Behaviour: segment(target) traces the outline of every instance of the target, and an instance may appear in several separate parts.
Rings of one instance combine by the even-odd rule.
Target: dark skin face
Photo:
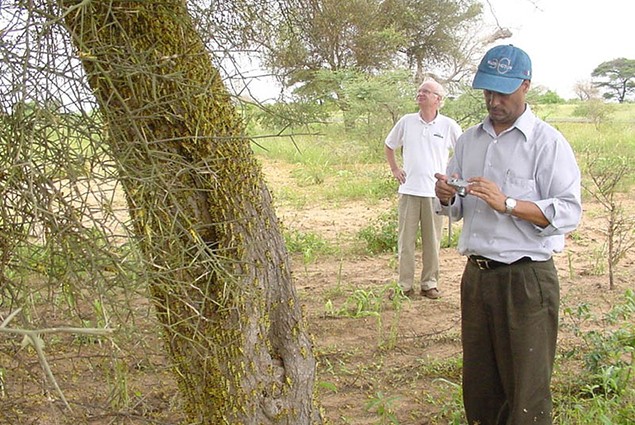
[[[526,95],[529,90],[530,84],[530,80],[524,80],[518,89],[514,92],[510,94],[505,94],[487,90],[483,90],[486,107],[495,130],[497,134],[511,127],[519,116],[523,114],[525,110]]]

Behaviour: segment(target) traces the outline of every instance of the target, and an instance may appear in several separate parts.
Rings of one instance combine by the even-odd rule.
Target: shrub
[[[361,229],[358,233],[358,237],[366,243],[366,249],[369,253],[374,254],[389,252],[396,252],[398,239],[398,216],[397,209],[396,208],[384,213],[374,220],[367,226]]]

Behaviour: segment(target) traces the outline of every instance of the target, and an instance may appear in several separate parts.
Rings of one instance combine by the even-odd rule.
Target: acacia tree
[[[595,68],[591,75],[595,78],[594,82],[596,86],[605,90],[604,97],[607,99],[614,99],[621,103],[623,103],[629,95],[635,92],[635,59],[618,58],[613,60],[602,63]]]
[[[266,65],[285,77],[283,83],[287,86],[309,82],[317,70],[341,71],[347,69],[369,72],[392,68],[401,61],[413,68],[424,68],[444,62],[460,54],[461,29],[478,18],[481,13],[480,3],[471,1],[441,0],[391,0],[387,1],[365,0],[342,2],[331,0],[297,0],[297,7],[287,15],[269,42],[266,58]]]
[[[93,119],[93,138],[106,141],[96,156],[111,162],[92,166],[115,169],[126,194],[133,236],[130,246],[139,246],[144,268],[138,276],[145,276],[182,397],[187,424],[316,424],[322,422],[314,401],[315,360],[309,339],[305,332],[283,240],[271,198],[234,105],[182,1],[138,2],[61,0],[52,2],[31,2],[24,14],[16,4],[16,21],[40,16],[44,24],[13,32],[18,46],[4,62],[13,66],[20,53],[25,58],[9,77],[1,77],[2,97],[44,97],[56,75],[52,69],[48,79],[32,80],[26,72],[34,61],[30,54],[50,55],[62,38],[45,41],[63,23],[77,54],[57,76],[61,80],[78,57],[99,109],[80,116]],[[72,131],[80,126],[70,118],[64,123],[46,107],[27,114],[12,105],[9,120],[0,126],[0,145],[3,150],[1,180],[16,186],[10,193],[3,184],[3,195],[11,194],[11,210],[2,205],[0,242],[3,248],[0,305],[7,299],[17,303],[23,300],[6,291],[10,268],[20,267],[22,261],[3,257],[32,236],[17,237],[10,224],[32,224],[45,218],[45,229],[31,246],[65,246],[66,262],[82,259],[84,292],[98,291],[96,270],[103,258],[92,255],[110,252],[86,226],[88,208],[77,184],[59,189],[60,185],[76,182],[85,157],[69,155],[85,142]],[[111,261],[105,274],[129,281],[126,266],[133,256],[130,252]],[[46,161],[57,159],[64,164],[79,162],[77,167],[50,170]],[[74,95],[74,81],[56,86],[61,97]],[[33,270],[48,271],[38,264],[29,265]],[[34,117],[27,129],[23,122],[26,117]],[[66,66],[58,59],[52,60],[58,68]],[[81,318],[87,313],[74,305]],[[14,80],[24,77],[20,86]],[[20,287],[17,281],[9,289]]]
[[[109,138],[114,156],[121,158],[122,176],[136,231],[149,264],[161,271],[150,284],[151,293],[165,330],[165,341],[176,366],[181,389],[186,394],[188,415],[197,423],[266,423],[307,424],[319,421],[313,405],[314,360],[310,344],[301,324],[301,313],[293,287],[284,243],[267,189],[233,105],[192,23],[182,0],[156,2],[90,2],[66,13],[66,22],[109,128]]]

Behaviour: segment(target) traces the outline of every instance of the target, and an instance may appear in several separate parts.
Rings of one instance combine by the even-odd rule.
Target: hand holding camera
[[[447,179],[447,184],[455,188],[456,192],[460,197],[464,197],[466,196],[468,192],[468,188],[470,183],[465,180],[457,178],[452,178],[448,180]]]

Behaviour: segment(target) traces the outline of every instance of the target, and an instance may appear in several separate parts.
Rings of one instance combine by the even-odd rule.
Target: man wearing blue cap
[[[468,258],[461,281],[463,369],[463,394],[467,420],[470,425],[552,425],[550,384],[555,355],[558,326],[559,282],[552,255],[563,250],[565,234],[576,229],[581,216],[580,172],[572,149],[561,133],[534,115],[526,101],[532,75],[530,57],[522,50],[510,44],[491,48],[481,61],[473,82],[473,88],[482,89],[488,115],[482,123],[467,130],[457,141],[455,152],[448,165],[446,175],[438,174],[435,192],[439,202],[438,212],[464,222],[457,250]],[[465,180],[468,194],[458,192],[450,183],[449,177]]]

